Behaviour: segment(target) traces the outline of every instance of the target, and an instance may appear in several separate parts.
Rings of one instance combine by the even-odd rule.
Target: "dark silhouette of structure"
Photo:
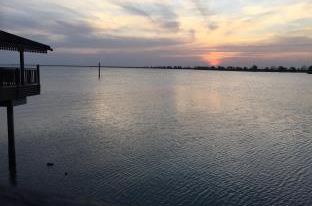
[[[101,63],[99,61],[98,66],[98,78],[101,79]]]
[[[287,67],[282,66],[274,67],[275,66],[270,67],[260,68],[256,65],[254,65],[250,67],[242,67],[226,66],[228,67],[220,66],[198,66],[192,67],[172,66],[161,66],[149,67],[145,67],[143,68],[162,69],[175,69],[182,70],[180,69],[187,70],[198,70],[217,71],[227,71],[248,72],[268,72],[289,73],[312,73],[312,65],[308,68],[307,66],[297,67],[299,68],[291,67],[287,68]]]
[[[0,50],[6,50],[15,51],[19,52],[20,56],[20,68],[4,67],[0,67],[0,106],[7,108],[8,141],[9,168],[11,184],[16,185],[16,165],[15,148],[14,125],[14,106],[25,104],[28,96],[36,95],[40,95],[40,70],[38,65],[34,68],[24,68],[24,52],[45,53],[49,50],[52,51],[51,47],[25,38],[20,37],[16,35],[5,32],[0,30]]]

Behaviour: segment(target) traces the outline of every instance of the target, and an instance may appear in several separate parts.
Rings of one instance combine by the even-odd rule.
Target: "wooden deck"
[[[8,104],[22,104],[26,103],[26,96],[40,95],[40,75],[39,66],[36,68],[25,68],[23,77],[19,68],[6,68],[0,67],[0,106],[5,106]]]

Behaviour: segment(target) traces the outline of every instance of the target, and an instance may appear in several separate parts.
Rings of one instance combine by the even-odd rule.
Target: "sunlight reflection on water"
[[[103,71],[102,79],[97,81],[97,71],[93,69],[68,69],[42,68],[42,95],[28,98],[28,104],[16,108],[16,118],[17,183],[19,187],[51,193],[59,193],[71,196],[82,196],[114,203],[129,205],[288,205],[311,205],[312,163],[312,86],[311,75],[301,74],[287,74],[162,70],[124,69],[107,69]],[[5,110],[1,108],[0,113],[0,154],[0,176],[1,184],[8,184],[6,124]],[[47,168],[45,164],[50,161],[55,162],[54,168]],[[64,172],[68,172],[68,176],[64,177]]]

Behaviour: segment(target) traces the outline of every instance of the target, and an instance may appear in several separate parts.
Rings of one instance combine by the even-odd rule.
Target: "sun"
[[[218,52],[210,52],[208,53],[203,56],[202,57],[202,58],[204,61],[209,63],[210,65],[217,66],[221,64],[223,57],[222,53]]]

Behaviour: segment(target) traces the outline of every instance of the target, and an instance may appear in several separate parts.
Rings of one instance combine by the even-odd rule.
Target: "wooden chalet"
[[[0,30],[0,50],[7,50],[15,52],[19,52],[20,62],[19,67],[0,67],[0,106],[7,108],[8,139],[9,151],[10,170],[15,168],[15,157],[14,134],[14,106],[25,104],[28,96],[39,95],[40,93],[40,72],[39,65],[33,68],[29,67],[25,68],[24,61],[24,52],[41,53],[46,53],[53,50],[50,46],[33,41],[10,33]]]

